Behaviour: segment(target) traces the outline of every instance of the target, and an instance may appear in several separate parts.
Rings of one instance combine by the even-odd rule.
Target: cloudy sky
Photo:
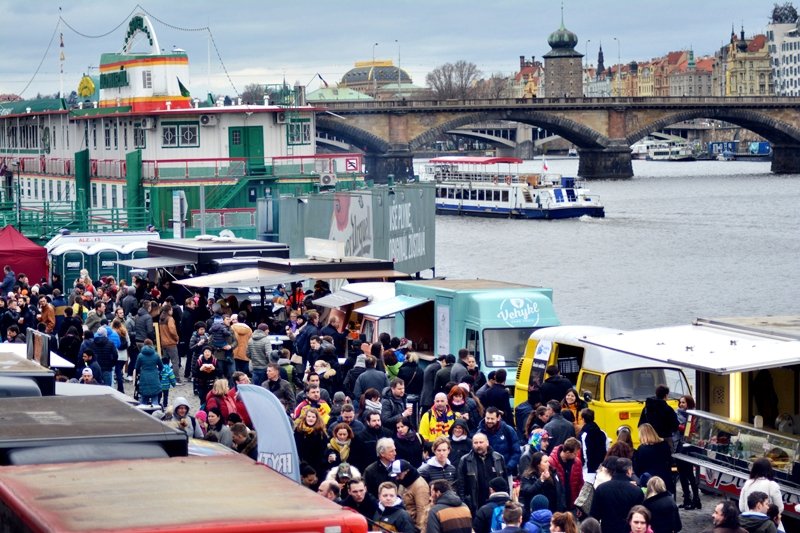
[[[235,94],[212,47],[210,76],[208,74],[208,32],[175,30],[209,26],[233,85],[240,91],[249,83],[300,82],[313,90],[319,86],[318,73],[332,85],[357,61],[372,58],[398,60],[418,85],[425,86],[425,74],[438,65],[463,59],[475,63],[484,74],[512,74],[518,67],[520,55],[540,57],[549,50],[546,37],[560,25],[560,3],[554,0],[497,0],[478,2],[471,0],[345,0],[245,1],[175,0],[168,2],[141,2],[144,9],[175,29],[153,20],[162,49],[183,48],[188,52],[191,65],[191,91],[203,95],[209,86],[215,92]],[[606,66],[617,62],[618,53],[623,62],[649,59],[673,50],[693,48],[698,56],[711,53],[729,38],[732,23],[738,33],[743,23],[747,36],[765,31],[773,1],[761,0],[564,0],[565,26],[579,36],[577,50],[596,63],[598,44],[603,43]],[[30,83],[23,97],[59,91],[58,34],[46,54],[53,32],[63,32],[65,47],[65,91],[75,89],[82,73],[98,65],[101,53],[121,50],[128,16],[137,5],[136,1],[120,0],[113,2],[74,0],[63,5],[62,18],[74,29],[88,36],[108,35],[91,39],[59,23],[58,3],[44,0],[0,0],[3,28],[0,38],[0,93],[20,93]]]

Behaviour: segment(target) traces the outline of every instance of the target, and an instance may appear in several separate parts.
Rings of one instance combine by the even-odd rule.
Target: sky
[[[146,11],[170,26],[152,20],[162,49],[182,48],[189,54],[192,94],[235,94],[251,83],[300,83],[312,91],[321,85],[318,74],[333,86],[358,61],[391,60],[409,73],[417,86],[425,86],[425,75],[442,64],[463,60],[474,63],[486,77],[496,73],[511,75],[519,69],[519,55],[540,57],[549,50],[546,37],[561,25],[561,4],[553,0],[495,0],[480,2],[472,0],[377,0],[369,1],[343,0],[245,1],[175,0],[167,2],[139,2]],[[729,39],[732,24],[738,33],[743,24],[747,36],[765,32],[773,1],[759,0],[563,0],[565,26],[578,35],[577,52],[588,53],[589,63],[596,64],[598,46],[602,43],[607,67],[619,61],[648,60],[674,50],[693,48],[696,56],[711,54]],[[125,0],[110,2],[75,0],[62,6],[61,15],[70,28],[59,22],[58,2],[43,0],[0,0],[3,28],[0,34],[0,93],[15,93],[27,98],[59,91],[59,33],[64,33],[64,92],[76,89],[82,74],[97,67],[101,53],[121,51],[128,19],[138,2]],[[210,75],[208,31],[184,31],[209,26],[217,49],[211,48]]]

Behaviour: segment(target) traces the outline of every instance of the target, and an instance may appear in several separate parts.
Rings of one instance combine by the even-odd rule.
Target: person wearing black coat
[[[410,417],[401,417],[396,424],[396,431],[392,438],[395,443],[397,459],[404,459],[417,469],[423,464],[423,443],[418,433],[413,429]]]
[[[656,432],[661,438],[669,441],[678,428],[678,420],[676,412],[667,402],[669,392],[669,388],[664,385],[657,385],[655,392],[655,396],[646,399],[644,408],[639,421],[639,427],[648,422],[654,428]]]
[[[660,438],[655,432],[654,428],[648,424],[639,426],[640,446],[634,451],[633,464],[635,474],[640,477],[645,474],[652,476],[657,476],[664,480],[667,489],[671,494],[675,494],[675,485],[671,474],[672,456],[669,442]]]
[[[630,460],[625,458],[613,458],[603,464],[612,470],[612,478],[598,486],[593,497],[590,514],[601,523],[603,533],[630,533],[630,528],[626,520],[629,510],[635,505],[643,503],[644,496],[640,488],[631,483],[630,476],[632,472],[632,464]]]
[[[405,383],[405,391],[407,395],[413,395],[420,396],[423,386],[423,370],[419,368],[418,361],[418,355],[412,352],[407,355],[405,360],[398,371],[397,377],[401,378]]]
[[[485,410],[489,407],[495,407],[502,412],[502,418],[504,422],[513,428],[514,426],[514,417],[510,402],[510,396],[505,384],[507,373],[505,369],[498,369],[495,374],[495,384],[488,389],[483,398],[482,403]]]
[[[672,494],[667,491],[664,481],[660,477],[657,476],[650,478],[647,484],[647,494],[643,504],[651,512],[651,519],[650,523],[653,533],[676,533],[682,530],[682,525],[679,510]]]
[[[423,413],[429,410],[433,405],[435,390],[435,383],[436,375],[441,368],[441,364],[438,361],[446,356],[440,355],[436,361],[432,362],[425,367],[423,374],[423,386],[420,395],[419,413]]]
[[[547,367],[546,371],[549,376],[541,386],[539,391],[540,397],[540,402],[545,405],[549,400],[554,400],[561,402],[565,397],[568,390],[573,387],[572,383],[565,377],[561,375],[557,365],[552,365]]]
[[[592,476],[588,479],[592,482],[598,468],[604,459],[607,451],[607,436],[597,424],[595,421],[595,415],[592,409],[586,408],[581,411],[581,414],[584,424],[578,436],[580,442],[583,455],[583,462],[585,471],[584,475],[585,481],[588,474]]]
[[[552,512],[563,512],[567,510],[567,506],[564,485],[558,476],[557,471],[549,466],[549,456],[541,452],[536,452],[531,457],[530,464],[522,474],[520,480],[520,502],[523,506],[524,516],[529,516],[530,503],[534,496],[540,494],[545,496],[548,501],[548,509]]]

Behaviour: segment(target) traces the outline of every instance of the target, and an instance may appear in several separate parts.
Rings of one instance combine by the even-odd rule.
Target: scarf
[[[345,442],[340,441],[334,437],[330,441],[328,447],[338,453],[340,458],[342,462],[348,461],[351,442],[351,440],[343,441]]]
[[[416,434],[413,430],[409,428],[405,435],[401,435],[398,433],[396,433],[396,437],[399,439],[407,441],[412,442],[417,439],[416,438]]]
[[[381,412],[381,403],[379,402],[366,399],[365,401],[365,405],[366,409],[375,411],[379,413]]]
[[[304,419],[299,419],[295,427],[295,431],[302,433],[310,435],[314,430],[314,428],[306,424]]]
[[[450,436],[450,440],[453,441],[458,442],[466,440],[468,436],[467,434],[463,434],[460,436],[452,435]]]

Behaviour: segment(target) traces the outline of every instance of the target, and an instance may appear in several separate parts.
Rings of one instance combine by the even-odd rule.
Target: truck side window
[[[579,387],[579,392],[582,397],[584,392],[589,392],[592,396],[592,398],[600,400],[600,375],[586,372],[583,373]]]
[[[476,361],[480,361],[480,355],[479,336],[478,331],[473,329],[467,328],[466,331],[466,349],[471,353],[475,355]]]

